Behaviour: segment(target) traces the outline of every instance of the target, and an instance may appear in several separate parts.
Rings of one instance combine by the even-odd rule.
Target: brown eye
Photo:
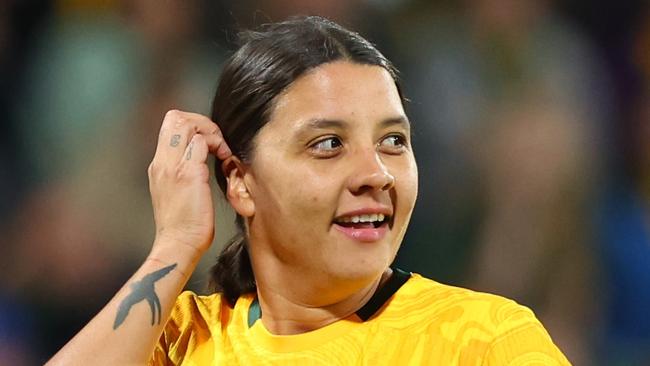
[[[329,137],[318,142],[313,145],[312,144],[312,149],[319,151],[325,152],[329,152],[334,151],[342,147],[342,143],[340,139],[336,137]]]
[[[406,143],[405,139],[403,136],[399,135],[390,135],[382,139],[380,143],[380,147],[384,147],[392,149],[400,149],[404,147],[405,147]]]

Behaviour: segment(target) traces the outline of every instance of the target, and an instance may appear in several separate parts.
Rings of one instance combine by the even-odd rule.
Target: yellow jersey
[[[570,365],[531,310],[505,298],[438,283],[416,274],[408,274],[402,282],[384,292],[384,300],[364,315],[354,315],[316,330],[296,335],[274,335],[267,330],[259,319],[249,318],[256,303],[255,294],[241,296],[232,309],[219,293],[208,296],[199,296],[187,291],[180,295],[153,354],[150,365],[329,365],[366,365],[370,366],[393,365]]]

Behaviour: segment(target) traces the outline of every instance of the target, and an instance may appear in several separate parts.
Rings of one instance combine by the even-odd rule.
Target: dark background
[[[212,1],[206,0],[0,0],[0,107],[2,126],[0,143],[0,365],[42,364],[100,309],[144,259],[154,236],[146,173],[162,116],[171,107],[207,113],[221,65],[231,50],[238,30],[297,14],[325,15],[365,35],[397,65],[410,101],[407,108],[414,127],[414,144],[420,172],[420,195],[409,231],[397,260],[398,266],[446,283],[502,294],[532,308],[570,360],[577,365],[650,365],[650,151],[650,5],[647,1],[493,0],[435,1],[413,0],[279,0]],[[220,246],[233,233],[232,214],[221,201],[214,247],[187,287],[204,293],[208,268]]]

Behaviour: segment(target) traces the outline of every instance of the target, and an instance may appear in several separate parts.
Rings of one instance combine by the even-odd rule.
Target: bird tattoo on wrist
[[[131,308],[138,303],[146,300],[152,312],[151,325],[160,324],[161,320],[161,305],[154,286],[155,282],[163,278],[178,265],[175,263],[146,275],[140,280],[130,284],[131,293],[125,297],[119,305],[116,317],[113,326],[114,330],[118,328],[125,320]]]

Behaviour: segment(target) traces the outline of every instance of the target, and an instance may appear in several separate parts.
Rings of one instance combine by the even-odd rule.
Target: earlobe
[[[247,173],[247,167],[234,155],[223,161],[221,168],[224,175],[227,181],[227,188],[226,197],[232,206],[239,215],[246,217],[250,217],[254,215],[255,209],[254,202],[245,178]]]

